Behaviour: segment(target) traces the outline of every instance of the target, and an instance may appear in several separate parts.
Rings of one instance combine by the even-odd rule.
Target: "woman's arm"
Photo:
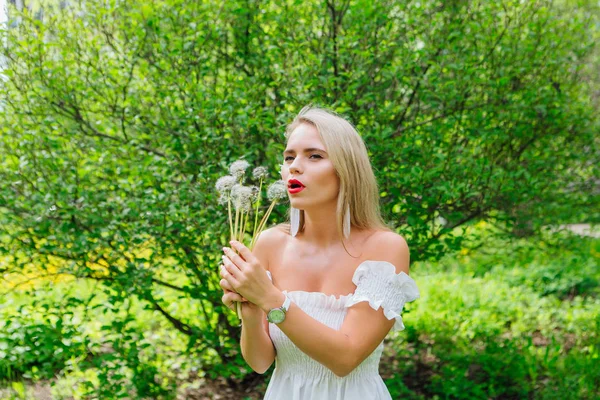
[[[374,311],[367,302],[361,302],[349,308],[342,327],[337,331],[317,321],[292,303],[285,320],[278,326],[299,349],[328,368],[336,375],[342,377],[348,375],[370,355],[383,340],[394,324],[394,320],[388,320],[381,309]],[[236,290],[250,301],[256,304],[265,312],[282,305],[285,298],[283,293],[272,285],[267,285],[257,277],[256,269],[261,268],[259,261],[251,258],[251,252],[236,242],[231,244],[241,255],[248,258],[249,262],[244,261],[230,250],[226,250],[225,266],[229,274],[226,278]],[[366,253],[376,255],[376,259],[392,263],[396,268],[396,273],[404,272],[408,274],[409,264],[409,250],[405,240],[400,236],[390,232],[382,235],[374,245]]]
[[[268,333],[268,324],[266,321],[266,314],[259,308],[253,305],[252,306],[256,307],[257,312],[253,312],[251,316],[243,309],[250,305],[244,304],[242,311],[242,333],[240,343],[241,351],[244,359],[255,372],[262,374],[266,372],[272,364],[275,359],[276,351]]]
[[[233,301],[238,301],[242,300],[242,329],[240,342],[240,346],[243,358],[254,371],[260,374],[265,373],[275,360],[276,352],[268,331],[268,325],[265,312],[258,306],[249,302],[240,296],[224,278],[221,282],[221,286],[224,290],[223,303],[229,305]],[[266,250],[270,247],[266,244],[270,232],[266,231],[259,236],[252,254],[268,269],[268,255]]]

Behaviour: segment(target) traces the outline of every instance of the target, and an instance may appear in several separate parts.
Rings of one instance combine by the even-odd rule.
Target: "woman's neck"
[[[336,205],[335,204],[331,206],[322,207],[315,209],[304,210],[304,228],[302,235],[305,240],[319,247],[326,247],[339,243],[341,239],[337,228],[336,209]]]

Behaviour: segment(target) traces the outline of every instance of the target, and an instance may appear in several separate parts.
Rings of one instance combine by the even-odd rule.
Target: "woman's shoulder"
[[[378,229],[366,232],[363,248],[368,253],[379,253],[383,250],[392,251],[396,249],[404,249],[408,250],[408,244],[404,237],[399,234],[387,229]]]
[[[266,269],[269,270],[269,261],[272,257],[273,253],[284,247],[285,242],[289,236],[289,228],[286,232],[285,224],[280,224],[262,231],[258,237],[254,246],[253,251],[254,255],[262,261]]]
[[[278,224],[261,232],[257,240],[257,245],[260,243],[268,245],[272,245],[281,242],[285,241],[289,236],[289,224]]]
[[[410,253],[408,244],[404,237],[392,231],[383,229],[373,231],[365,242],[363,249],[364,259],[367,260],[386,261],[392,264],[396,267],[397,272],[403,271],[407,273],[410,260]]]

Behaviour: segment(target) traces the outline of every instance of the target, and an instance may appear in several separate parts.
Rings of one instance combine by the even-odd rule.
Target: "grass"
[[[404,317],[407,329],[389,338],[380,370],[394,398],[431,399],[592,399],[600,397],[600,270],[598,266],[600,239],[565,237],[555,234],[542,239],[509,241],[495,237],[489,228],[479,226],[484,245],[475,250],[465,249],[437,262],[413,263],[411,273],[421,289],[421,298],[406,307]],[[90,282],[57,282],[38,288],[11,292],[1,297],[0,308],[0,378],[6,386],[0,398],[32,399],[31,382],[49,382],[53,399],[84,399],[91,386],[98,391],[110,372],[112,381],[121,380],[122,386],[111,387],[104,398],[129,395],[131,380],[143,376],[154,377],[165,390],[154,398],[209,398],[211,391],[224,391],[224,380],[206,380],[197,360],[186,353],[184,337],[170,328],[163,318],[134,300],[122,308],[99,312],[109,299]],[[245,393],[244,384],[252,386],[254,394],[246,398],[259,398],[269,376],[241,383],[237,393]],[[170,310],[193,318],[195,306],[173,301]],[[64,303],[75,304],[67,313]]]

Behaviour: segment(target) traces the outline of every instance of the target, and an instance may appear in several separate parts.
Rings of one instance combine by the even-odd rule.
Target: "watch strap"
[[[285,293],[285,300],[282,306],[283,307],[280,307],[283,311],[287,313],[291,305],[291,300]]]

